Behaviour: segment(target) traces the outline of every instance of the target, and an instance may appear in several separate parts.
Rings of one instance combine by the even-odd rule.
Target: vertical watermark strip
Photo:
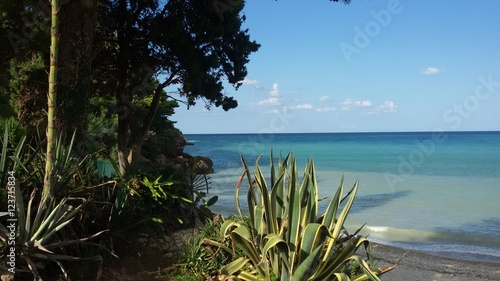
[[[7,248],[7,256],[6,263],[8,272],[15,274],[16,262],[16,235],[17,231],[16,198],[16,185],[17,183],[14,171],[9,171],[7,179],[7,205],[7,220],[6,227],[8,231]]]

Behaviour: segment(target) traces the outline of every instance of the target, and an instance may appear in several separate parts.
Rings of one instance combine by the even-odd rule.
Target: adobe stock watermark
[[[449,136],[445,133],[445,129],[437,128],[428,139],[416,141],[415,145],[416,147],[405,156],[400,155],[397,159],[398,161],[397,173],[386,172],[384,175],[387,184],[393,192],[396,185],[403,182],[420,167],[423,165],[427,158],[434,154],[439,144],[444,143]],[[453,104],[449,109],[445,110],[442,116],[445,123],[448,127],[446,130],[458,130],[462,125],[464,120],[470,118],[475,111],[479,110],[480,105],[492,97],[495,93],[500,96],[500,81],[495,81],[491,73],[486,77],[482,76],[478,77],[478,82],[473,94],[469,95],[462,100],[462,102]]]
[[[363,49],[369,46],[373,38],[377,37],[382,31],[385,28],[391,23],[393,16],[401,13],[404,9],[399,0],[390,0],[387,4],[387,8],[379,11],[372,10],[370,14],[373,19],[365,24],[364,28],[360,28],[359,26],[354,27],[355,33],[352,44],[344,42],[341,42],[339,46],[346,61],[350,64],[353,55],[359,55]]]
[[[6,246],[7,252],[5,263],[8,272],[15,275],[16,265],[16,235],[17,231],[16,200],[16,186],[17,182],[14,171],[8,171],[7,176],[7,208],[6,212],[0,212],[0,217],[7,216],[6,222],[7,236]]]
[[[470,95],[463,99],[462,103],[455,104],[449,109],[444,112],[443,117],[444,121],[451,124],[451,128],[455,130],[462,126],[463,120],[471,117],[472,113],[478,110],[481,103],[487,100],[496,92],[496,88],[500,88],[500,81],[493,81],[493,75],[489,74],[486,78],[482,76],[478,77],[478,83],[475,89],[474,94]]]

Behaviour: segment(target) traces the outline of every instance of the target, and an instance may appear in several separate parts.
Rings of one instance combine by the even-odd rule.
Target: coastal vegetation
[[[1,30],[0,93],[1,123],[0,188],[0,261],[0,273],[7,278],[42,280],[100,280],[110,262],[119,258],[119,246],[138,239],[138,230],[163,237],[176,230],[206,223],[201,232],[193,237],[179,256],[176,279],[192,275],[200,280],[217,274],[218,279],[232,276],[244,280],[301,280],[307,276],[323,279],[333,274],[342,281],[346,278],[379,280],[377,276],[391,268],[377,269],[372,265],[369,241],[355,233],[348,235],[343,225],[357,190],[357,185],[343,198],[341,185],[324,215],[319,216],[314,167],[310,161],[300,184],[292,155],[280,160],[277,170],[271,162],[271,183],[267,185],[259,165],[253,182],[248,166],[243,162],[245,172],[238,184],[236,199],[244,176],[249,180],[248,199],[250,214],[247,218],[238,206],[239,216],[225,219],[209,211],[218,197],[207,198],[209,160],[188,155],[182,151],[186,141],[170,119],[179,103],[192,106],[201,99],[206,108],[217,107],[228,110],[237,106],[236,100],[224,91],[223,80],[238,89],[247,73],[246,66],[250,55],[260,47],[242,27],[244,2],[231,3],[230,8],[222,10],[208,0],[181,1],[129,0],[42,1],[23,0],[0,3]],[[367,255],[366,259],[359,257],[356,250],[363,246]]]
[[[356,195],[358,187],[358,182],[344,195],[343,178],[324,212],[320,215],[319,208],[318,186],[313,161],[309,160],[300,181],[295,157],[291,153],[284,158],[280,156],[276,167],[271,152],[270,175],[269,181],[261,169],[257,160],[253,174],[242,157],[244,170],[236,186],[235,193],[235,204],[239,215],[224,219],[219,217],[198,236],[189,241],[179,260],[179,267],[197,278],[210,274],[211,280],[281,280],[380,280],[378,276],[394,268],[394,266],[375,268],[370,242],[364,237],[358,234],[361,228],[350,234],[344,225]],[[244,189],[242,185],[246,178],[248,183],[247,194],[248,214],[240,207],[240,192]],[[363,252],[367,257],[362,257]]]

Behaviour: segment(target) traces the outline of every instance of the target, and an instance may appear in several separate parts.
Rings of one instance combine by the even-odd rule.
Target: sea
[[[252,169],[258,159],[261,169],[269,173],[270,153],[272,149],[276,161],[279,154],[285,155],[291,153],[296,157],[300,175],[308,160],[313,159],[317,174],[319,189],[319,197],[332,197],[343,176],[345,193],[359,180],[359,189],[345,226],[351,232],[363,226],[362,233],[374,242],[427,252],[432,254],[466,260],[500,262],[500,132],[396,132],[392,133],[302,133],[280,134],[190,134],[184,135],[192,145],[185,147],[185,153],[210,157],[214,163],[215,173],[209,175],[209,197],[217,195],[219,199],[211,209],[226,216],[237,212],[235,208],[235,188],[242,170],[241,156]],[[246,193],[240,197],[242,207],[246,208]],[[324,200],[320,206],[324,212],[328,200]]]

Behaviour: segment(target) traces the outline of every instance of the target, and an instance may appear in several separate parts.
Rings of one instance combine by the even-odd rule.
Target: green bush
[[[221,226],[224,221],[223,216],[216,215],[212,220],[204,224],[200,231],[187,240],[185,245],[177,257],[176,269],[181,274],[191,276],[197,280],[201,280],[205,277],[229,263],[235,256],[243,254],[242,252],[234,252],[230,238],[223,239],[219,239],[221,236],[219,232]]]
[[[380,280],[377,276],[390,270],[394,267],[377,268],[373,266],[369,240],[362,236],[348,233],[344,226],[345,221],[353,203],[358,187],[357,182],[343,199],[343,179],[335,194],[331,199],[324,214],[318,215],[318,188],[314,166],[312,160],[307,163],[302,181],[299,180],[295,158],[290,154],[284,159],[280,156],[278,167],[275,168],[271,152],[271,170],[269,185],[256,160],[255,173],[251,175],[250,170],[243,159],[244,171],[237,185],[235,196],[236,206],[241,218],[237,220],[226,220],[222,225],[220,231],[223,239],[229,237],[236,247],[245,253],[221,269],[221,275],[228,277],[233,276],[240,280],[298,280]],[[240,206],[239,197],[240,187],[246,175],[248,182],[247,198],[249,209],[249,220],[245,222]],[[363,259],[358,253],[358,249],[364,247],[367,256]]]
[[[82,210],[88,201],[86,198],[79,198],[69,195],[83,185],[84,181],[91,172],[86,170],[89,156],[79,160],[72,156],[72,144],[74,140],[74,134],[70,146],[64,146],[60,137],[56,149],[55,175],[58,180],[56,184],[56,197],[49,197],[42,199],[36,188],[41,187],[43,182],[43,161],[45,156],[42,148],[35,148],[26,141],[26,134],[19,134],[15,122],[10,121],[2,123],[4,130],[3,136],[0,140],[1,144],[0,167],[0,182],[5,188],[0,189],[9,193],[1,199],[8,198],[9,211],[6,217],[0,217],[0,260],[3,260],[14,251],[17,255],[16,268],[18,272],[31,272],[36,280],[41,280],[40,270],[50,264],[58,266],[64,277],[69,278],[65,267],[67,262],[83,261],[102,262],[99,254],[86,255],[84,247],[90,245],[94,247],[103,248],[90,240],[105,232],[101,228],[90,235],[88,229],[81,225],[84,214]],[[17,219],[14,231],[10,219]],[[1,265],[0,269],[7,270],[6,265]],[[96,275],[101,274],[97,270]]]

